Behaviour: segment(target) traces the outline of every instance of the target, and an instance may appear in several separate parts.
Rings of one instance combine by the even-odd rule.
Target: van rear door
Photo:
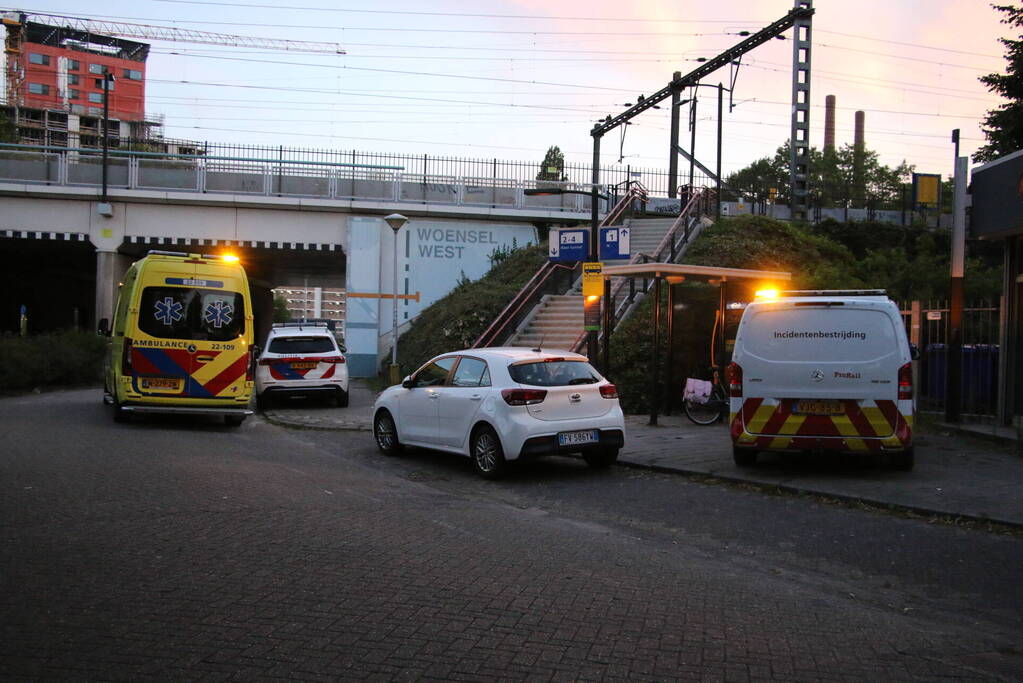
[[[888,307],[847,301],[841,302],[816,301],[782,302],[754,306],[747,310],[740,331],[741,357],[736,358],[742,369],[744,403],[757,398],[764,407],[773,406],[770,419],[747,419],[746,429],[752,433],[768,435],[790,432],[799,419],[837,429],[837,436],[847,424],[852,432],[863,433],[853,427],[868,423],[874,436],[883,437],[894,432],[896,420],[883,411],[894,412],[898,389],[898,372],[902,362],[902,337]],[[753,417],[744,409],[744,417]]]
[[[233,398],[244,395],[249,352],[244,335],[246,320],[245,284],[229,269],[199,264],[183,272],[179,262],[174,269],[160,269],[147,279],[141,294],[139,308],[139,329],[143,334],[134,348],[141,362],[135,365],[138,374],[151,374],[151,379],[138,378],[139,387],[144,394],[158,393],[192,399]],[[157,377],[164,379],[161,392],[147,391],[142,385],[158,383]]]

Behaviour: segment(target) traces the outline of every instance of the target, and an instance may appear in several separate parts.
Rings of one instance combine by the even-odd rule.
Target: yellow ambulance
[[[124,421],[133,413],[173,413],[222,416],[227,425],[239,426],[252,411],[248,407],[253,388],[253,319],[251,299],[246,273],[236,257],[229,255],[204,255],[152,250],[129,268],[121,284],[112,327],[105,318],[99,322],[100,333],[111,337],[105,369],[104,402],[113,408],[115,421]]]

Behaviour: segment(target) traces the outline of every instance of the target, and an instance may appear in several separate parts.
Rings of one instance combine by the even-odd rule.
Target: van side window
[[[172,287],[148,287],[143,291],[139,307],[139,328],[145,333],[158,338],[219,341],[228,341],[236,338],[244,331],[244,299],[240,293],[219,290]]]

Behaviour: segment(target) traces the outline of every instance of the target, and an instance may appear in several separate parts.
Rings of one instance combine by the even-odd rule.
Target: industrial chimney
[[[836,99],[835,95],[826,95],[826,101],[824,143],[824,151],[835,151],[835,121]]]

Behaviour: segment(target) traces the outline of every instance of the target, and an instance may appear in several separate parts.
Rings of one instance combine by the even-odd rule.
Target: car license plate
[[[596,430],[587,430],[583,431],[565,432],[558,434],[559,446],[566,446],[593,443],[599,442],[599,432]]]
[[[310,362],[293,362],[289,365],[291,365],[292,369],[301,370],[311,369],[317,367],[318,363],[314,361]]]
[[[796,402],[794,413],[806,415],[840,415],[845,413],[842,402],[838,400],[801,400]]]
[[[172,392],[176,392],[180,391],[180,380],[169,378],[141,378],[141,387],[145,390],[159,390]]]

